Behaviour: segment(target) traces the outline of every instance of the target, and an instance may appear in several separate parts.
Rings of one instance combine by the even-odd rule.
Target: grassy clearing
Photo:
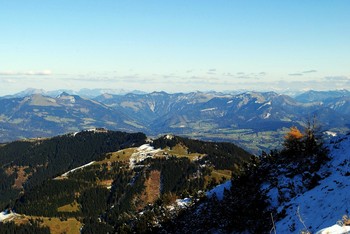
[[[213,170],[211,174],[211,177],[215,179],[217,180],[215,181],[221,181],[224,176],[225,180],[231,179],[232,173],[232,171],[228,170]]]
[[[188,148],[180,144],[175,145],[177,146],[172,147],[172,149],[168,148],[164,149],[163,151],[170,155],[173,155],[177,157],[186,157],[193,161],[194,160],[198,159],[200,157],[204,156],[204,154],[194,153],[188,153]]]
[[[79,205],[75,200],[74,202],[60,207],[56,210],[59,212],[75,212],[79,211],[80,207],[79,209]]]
[[[205,187],[206,187],[214,180],[216,184],[222,183],[224,181],[228,180],[232,178],[232,171],[228,170],[214,170],[214,169],[210,172],[212,173],[208,176],[205,176]]]
[[[136,150],[136,148],[127,148],[129,149],[118,150],[120,151],[109,153],[107,154],[107,158],[106,158],[103,160],[96,163],[100,164],[116,162],[124,162],[129,161],[131,156]]]
[[[49,227],[50,231],[51,234],[63,234],[61,233],[70,234],[75,234],[80,233],[80,229],[82,225],[77,219],[73,218],[69,218],[65,221],[61,221],[60,218],[48,217],[28,216],[21,215],[21,216],[16,218],[14,221],[17,225],[25,223],[28,223],[30,219],[38,220],[42,220],[41,225],[41,226],[45,226]]]
[[[73,234],[80,233],[80,229],[82,225],[79,221],[74,218],[69,218],[65,221],[62,221],[58,218],[43,218],[43,226],[48,226],[50,229],[50,233],[53,234],[62,234],[60,233]]]

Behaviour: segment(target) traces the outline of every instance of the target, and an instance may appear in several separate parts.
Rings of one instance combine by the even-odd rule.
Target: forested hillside
[[[4,145],[0,149],[0,167],[1,185],[0,206],[2,210],[9,200],[13,202],[21,191],[41,185],[45,180],[59,175],[71,169],[93,161],[102,159],[107,152],[113,152],[123,148],[138,146],[144,143],[146,139],[145,135],[141,133],[129,133],[99,130],[85,131],[79,133],[60,136],[48,139],[42,139],[18,141]]]
[[[72,226],[82,227],[82,233],[137,232],[157,231],[157,224],[165,223],[178,215],[184,207],[179,204],[179,199],[186,198],[193,203],[204,195],[201,191],[206,191],[240,173],[243,164],[249,161],[251,154],[230,143],[205,142],[169,135],[148,141],[143,133],[128,133],[108,131],[104,129],[95,129],[46,139],[39,139],[13,142],[0,147],[1,177],[1,209],[5,211],[4,215],[5,224],[0,224],[0,228],[26,230],[27,226],[45,232],[48,226],[52,232],[61,232]],[[60,231],[54,229],[55,225],[61,225]],[[17,227],[7,222],[12,219]]]

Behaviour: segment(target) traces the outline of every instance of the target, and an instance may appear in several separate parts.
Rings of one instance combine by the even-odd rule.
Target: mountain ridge
[[[29,137],[44,137],[96,127],[105,127],[109,129],[128,131],[141,131],[153,136],[170,133],[201,139],[209,139],[235,142],[246,148],[250,148],[255,153],[276,147],[279,143],[272,140],[272,136],[282,136],[287,129],[292,126],[303,127],[305,121],[315,115],[323,125],[323,129],[341,133],[346,132],[349,128],[347,121],[350,115],[350,97],[335,97],[324,102],[313,102],[303,103],[289,96],[272,92],[245,92],[237,94],[214,92],[168,93],[164,92],[142,93],[129,93],[124,95],[102,94],[93,99],[81,97],[79,95],[63,92],[53,97],[45,95],[34,90],[34,94],[28,96],[0,98],[0,130],[0,138],[2,142]]]

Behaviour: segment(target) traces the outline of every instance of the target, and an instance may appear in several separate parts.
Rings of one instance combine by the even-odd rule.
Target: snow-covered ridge
[[[302,194],[298,195],[285,204],[283,205],[286,209],[286,217],[276,223],[277,233],[299,233],[303,230],[307,229],[313,233],[319,230],[322,230],[317,233],[348,233],[350,230],[350,226],[337,226],[336,223],[341,220],[344,215],[349,215],[350,209],[350,136],[343,137],[345,138],[337,137],[333,138],[328,145],[331,159],[320,171],[320,173],[329,173],[329,176],[320,181],[318,186]]]

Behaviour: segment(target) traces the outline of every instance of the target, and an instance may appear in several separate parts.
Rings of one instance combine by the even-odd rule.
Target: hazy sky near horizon
[[[49,90],[58,89],[102,88],[175,92],[179,91],[212,90],[216,91],[242,89],[259,90],[283,90],[287,89],[306,90],[350,89],[350,1],[342,0],[279,1],[191,0],[168,1],[66,0],[46,1],[32,0],[0,0],[0,82],[1,88],[0,95],[17,92],[30,87]]]

